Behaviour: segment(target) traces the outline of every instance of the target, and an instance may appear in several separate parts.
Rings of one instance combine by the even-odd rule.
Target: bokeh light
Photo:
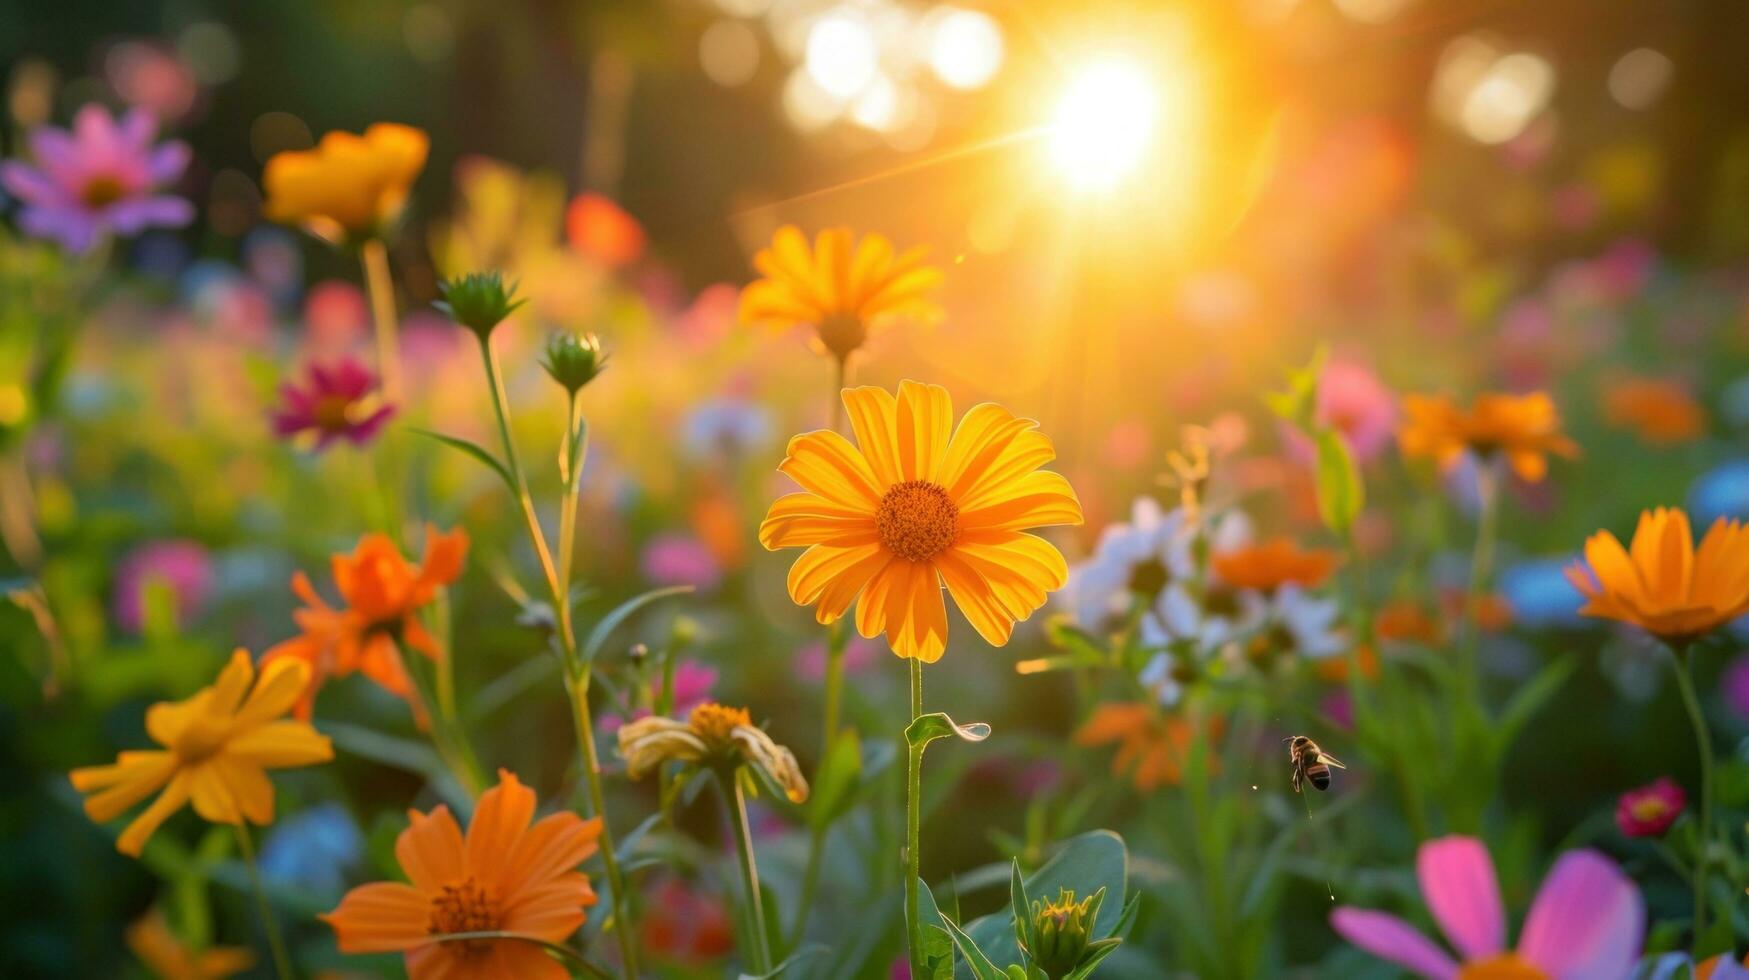
[[[1634,110],[1643,110],[1654,104],[1666,90],[1674,73],[1674,64],[1668,56],[1654,49],[1641,47],[1627,52],[1612,66],[1607,79],[1607,87],[1612,98],[1623,107]]]
[[[931,16],[928,56],[930,67],[942,82],[954,88],[968,90],[984,86],[994,78],[1003,61],[1004,47],[1001,30],[992,18],[982,12],[953,8],[938,8]]]
[[[879,53],[874,36],[866,20],[852,12],[840,11],[819,18],[810,29],[807,37],[805,67],[810,76],[823,91],[841,100],[847,100],[855,96],[875,80],[879,64]]]
[[[708,78],[716,84],[726,87],[735,87],[745,84],[752,79],[759,66],[760,54],[758,37],[746,24],[732,20],[719,20],[710,25],[700,37],[699,56],[701,67]]]
[[[1050,156],[1061,173],[1075,186],[1094,189],[1108,188],[1137,167],[1148,145],[1160,107],[1160,90],[1158,81],[1136,61],[1120,56],[1108,56],[1095,60],[1070,77],[1049,124],[1048,143]]]

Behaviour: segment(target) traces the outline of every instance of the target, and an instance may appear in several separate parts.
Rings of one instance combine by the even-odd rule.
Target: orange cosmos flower
[[[1213,570],[1225,582],[1235,587],[1269,593],[1289,583],[1306,588],[1317,588],[1327,580],[1340,560],[1335,552],[1322,549],[1301,549],[1291,538],[1279,537],[1270,540],[1216,553],[1210,559]]]
[[[1513,472],[1526,481],[1539,482],[1546,474],[1549,453],[1572,459],[1578,454],[1578,446],[1562,432],[1558,412],[1552,399],[1544,392],[1519,395],[1496,393],[1481,394],[1466,412],[1445,396],[1406,395],[1403,403],[1406,419],[1398,434],[1400,447],[1406,456],[1434,458],[1442,468],[1452,468],[1467,450],[1485,459],[1503,455]]]
[[[236,947],[214,947],[198,951],[182,943],[170,930],[161,911],[154,908],[145,916],[128,927],[125,937],[130,950],[160,980],[222,980],[248,970],[254,965],[254,955],[249,949]]]
[[[1015,622],[1026,618],[1066,581],[1067,567],[1058,550],[1026,529],[1082,523],[1082,511],[1074,492],[1062,475],[1037,469],[1054,458],[1054,447],[1033,422],[990,402],[973,407],[954,431],[951,398],[944,387],[905,381],[896,396],[876,386],[845,389],[842,397],[857,439],[856,446],[834,431],[817,431],[793,437],[780,469],[804,488],[774,502],[759,531],[765,548],[806,547],[789,572],[788,589],[795,603],[815,606],[819,623],[834,622],[856,601],[856,627],[864,638],[883,633],[895,654],[932,663],[944,653],[948,621],[941,592],[943,582],[974,628],[992,645],[1005,645]]]
[[[1581,613],[1631,623],[1671,643],[1686,643],[1749,611],[1749,528],[1734,520],[1717,519],[1696,549],[1687,515],[1679,508],[1662,508],[1642,513],[1628,549],[1609,531],[1600,531],[1586,540],[1584,558],[1567,569],[1567,577],[1588,600]]]
[[[815,328],[817,346],[841,360],[863,344],[872,325],[903,317],[929,321],[940,317],[940,306],[928,295],[942,281],[940,270],[923,263],[928,250],[920,245],[897,255],[886,237],[873,233],[857,241],[847,227],[820,231],[811,250],[804,234],[794,226],[779,228],[770,246],[757,252],[753,264],[766,277],[748,285],[741,294],[740,320],[749,324],[764,323],[785,329],[798,326]]]
[[[585,820],[570,812],[557,812],[532,823],[537,797],[510,772],[500,769],[498,785],[482,794],[465,838],[446,806],[439,805],[428,814],[410,811],[411,825],[396,838],[396,858],[411,883],[379,882],[352,888],[335,910],[320,917],[334,929],[340,950],[347,953],[403,952],[411,980],[499,980],[503,978],[566,980],[568,971],[535,944],[506,938],[435,943],[431,936],[467,932],[501,931],[557,944],[579,929],[597,898],[586,875],[575,868],[597,851],[601,818]]]
[[[1129,778],[1139,792],[1150,792],[1164,785],[1177,785],[1182,781],[1184,763],[1191,749],[1195,729],[1190,721],[1178,715],[1166,715],[1151,705],[1139,701],[1100,704],[1074,735],[1076,744],[1089,747],[1115,743],[1119,746],[1112,760],[1112,774]],[[1211,773],[1220,771],[1211,750],[1207,764]],[[1210,725],[1211,734],[1218,734],[1219,724]]]
[[[411,187],[426,162],[430,142],[423,130],[395,123],[380,123],[370,126],[361,137],[344,131],[328,132],[314,149],[278,153],[268,161],[263,174],[266,216],[273,221],[302,226],[319,237],[336,243],[374,237],[398,218]]]
[[[309,666],[309,681],[295,708],[299,718],[309,719],[315,695],[329,677],[345,677],[358,670],[387,690],[408,700],[418,717],[424,717],[400,653],[401,641],[435,660],[445,653],[419,621],[418,611],[459,576],[469,543],[463,528],[444,533],[427,524],[425,550],[419,567],[407,562],[387,534],[366,534],[352,554],[332,556],[332,573],[344,604],[339,609],[326,604],[301,571],[294,574],[291,587],[306,606],[293,614],[302,634],[273,647],[263,656],[266,663],[289,657]]]
[[[307,685],[308,666],[295,660],[263,665],[258,683],[248,652],[238,648],[213,685],[202,689],[185,701],[156,703],[146,714],[146,731],[164,749],[120,752],[114,764],[73,769],[69,777],[76,790],[89,794],[83,806],[92,820],[105,823],[161,788],[163,792],[121,834],[116,845],[122,853],[137,857],[147,840],[166,819],[191,802],[201,818],[217,823],[267,825],[274,817],[274,790],[264,770],[313,765],[333,758],[329,740],[301,721],[281,720]]]
[[[1609,384],[1602,393],[1601,406],[1604,417],[1611,425],[1632,431],[1645,443],[1660,446],[1677,445],[1693,441],[1704,434],[1707,424],[1707,413],[1685,386],[1673,380],[1649,378],[1625,378]]]

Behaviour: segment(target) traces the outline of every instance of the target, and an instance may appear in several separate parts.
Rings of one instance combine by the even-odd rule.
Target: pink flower
[[[797,658],[798,675],[803,679],[812,682],[824,681],[826,662],[826,647],[824,641],[811,644],[800,651]],[[875,644],[854,635],[848,639],[843,658],[843,666],[846,674],[858,673],[875,661]]]
[[[1613,863],[1593,850],[1577,850],[1562,855],[1546,877],[1532,905],[1515,951],[1506,949],[1506,924],[1494,867],[1485,846],[1474,837],[1450,836],[1423,843],[1416,858],[1420,890],[1434,920],[1461,958],[1461,963],[1397,916],[1345,906],[1333,911],[1330,924],[1343,938],[1370,953],[1433,980],[1488,977],[1560,980],[1610,980],[1627,976],[1639,957],[1646,907],[1636,887]]]
[[[1668,777],[1661,777],[1652,783],[1626,792],[1620,796],[1615,813],[1616,824],[1624,834],[1630,837],[1655,837],[1663,835],[1680,816],[1686,806],[1686,797],[1682,788]]]
[[[1372,370],[1359,362],[1334,358],[1326,365],[1320,378],[1317,395],[1316,416],[1319,423],[1333,427],[1343,436],[1358,462],[1365,463],[1375,458],[1393,443],[1397,420],[1397,397]],[[1308,440],[1291,430],[1286,430],[1288,446],[1297,458],[1309,462],[1313,455]]]
[[[1727,664],[1720,682],[1720,688],[1727,707],[1740,718],[1749,719],[1749,654],[1740,654]]]
[[[168,588],[174,599],[178,623],[185,623],[205,605],[213,587],[213,572],[207,550],[196,542],[180,539],[146,542],[125,555],[116,567],[113,612],[116,623],[124,631],[137,634],[144,626],[147,589],[155,586]]]
[[[0,184],[23,204],[18,220],[21,228],[33,236],[55,240],[71,252],[85,252],[107,234],[131,235],[151,227],[179,227],[192,221],[196,211],[186,199],[156,192],[180,178],[190,158],[189,146],[176,140],[153,146],[156,125],[150,112],[133,108],[118,121],[101,105],[89,104],[78,111],[71,131],[49,126],[37,126],[28,136],[33,163],[0,161]]]
[[[281,386],[282,406],[271,416],[276,435],[288,438],[314,433],[315,449],[320,451],[336,438],[346,438],[358,446],[368,442],[393,413],[393,406],[376,404],[374,389],[376,381],[371,372],[354,359],[347,358],[329,366],[311,364],[308,369],[308,384],[302,388],[289,383]]]
[[[647,543],[642,553],[641,567],[646,578],[657,585],[691,585],[702,591],[710,591],[721,581],[722,570],[716,558],[704,544],[691,535],[679,533],[666,533],[655,536]]]

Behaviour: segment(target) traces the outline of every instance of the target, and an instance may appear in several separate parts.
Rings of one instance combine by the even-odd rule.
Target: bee
[[[1302,792],[1302,782],[1309,781],[1317,790],[1326,791],[1330,783],[1330,768],[1346,769],[1345,765],[1322,750],[1311,738],[1301,735],[1296,735],[1285,739],[1290,745],[1290,758],[1293,768],[1292,786],[1296,793]]]

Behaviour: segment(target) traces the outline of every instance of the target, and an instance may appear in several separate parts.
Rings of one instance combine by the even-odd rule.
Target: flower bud
[[[607,358],[599,340],[594,334],[561,332],[552,334],[546,347],[543,365],[551,377],[573,395],[597,376],[604,369]]]
[[[498,271],[472,273],[458,280],[440,283],[441,300],[434,305],[460,325],[468,329],[482,340],[486,339],[498,325],[526,301],[515,298],[515,285],[506,287]]]
[[[1073,890],[1061,888],[1057,899],[1045,902],[1035,901],[1031,903],[1031,947],[1029,951],[1033,963],[1049,977],[1056,978],[1068,975],[1079,965],[1089,945],[1097,896],[1089,896],[1077,902]]]

